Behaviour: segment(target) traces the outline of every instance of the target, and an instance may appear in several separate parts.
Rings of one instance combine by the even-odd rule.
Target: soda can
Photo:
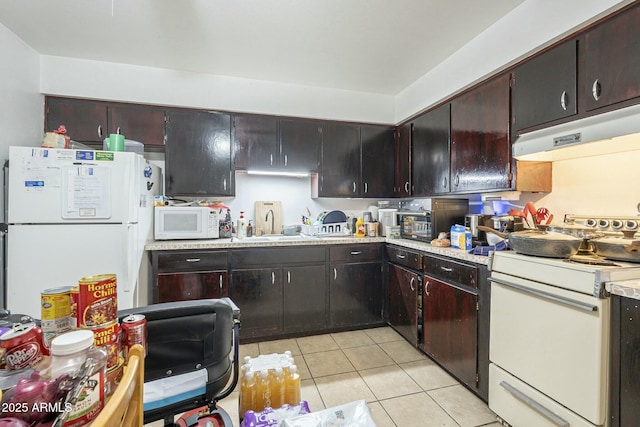
[[[34,323],[18,324],[10,331],[3,334],[0,338],[0,347],[4,352],[3,358],[6,365],[6,369],[13,370],[18,370],[33,367],[38,364],[42,360],[44,356],[49,354],[48,350],[44,347],[42,330]]]
[[[147,324],[145,316],[141,314],[132,314],[123,318],[121,328],[123,332],[124,341],[123,344],[123,349],[125,361],[128,360],[128,356],[129,350],[133,345],[138,344],[142,345],[145,351],[145,357],[147,354]]]

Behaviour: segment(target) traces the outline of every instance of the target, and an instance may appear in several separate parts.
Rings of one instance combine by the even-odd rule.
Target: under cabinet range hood
[[[513,157],[521,160],[544,161],[554,161],[640,150],[640,104],[586,118],[531,132],[521,134],[512,145]]]

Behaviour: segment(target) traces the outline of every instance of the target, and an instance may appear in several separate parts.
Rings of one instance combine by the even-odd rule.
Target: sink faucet
[[[269,215],[270,213],[271,215],[271,230],[270,234],[275,234],[274,225],[274,214],[272,209],[269,209],[265,217],[265,221],[268,221]]]

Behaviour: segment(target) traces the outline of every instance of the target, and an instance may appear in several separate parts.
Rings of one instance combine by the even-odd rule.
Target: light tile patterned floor
[[[302,377],[301,394],[313,411],[357,400],[364,399],[371,410],[373,419],[379,427],[395,426],[400,427],[428,427],[432,426],[473,427],[483,426],[498,427],[495,414],[478,398],[427,357],[415,349],[390,327],[372,329],[240,345],[240,360],[247,356],[291,351]],[[238,394],[236,390],[219,404],[234,418],[234,427],[238,427]],[[163,423],[152,423],[147,426],[160,427]]]

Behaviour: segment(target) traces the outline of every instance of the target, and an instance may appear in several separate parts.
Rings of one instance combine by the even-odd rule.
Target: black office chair
[[[213,419],[217,426],[233,427],[231,419],[225,411],[217,406],[217,402],[228,396],[235,388],[238,380],[239,310],[229,298],[201,300],[154,304],[149,306],[119,311],[118,315],[121,320],[129,314],[143,314],[147,322],[147,341],[148,349],[144,368],[145,385],[144,424],[163,419],[166,426],[175,426],[174,415],[191,411],[194,415],[190,417],[187,425],[195,425],[202,414],[209,414],[207,420]],[[147,391],[157,389],[156,397],[147,400]],[[195,389],[184,389],[193,385]],[[229,358],[233,350],[233,359]]]

